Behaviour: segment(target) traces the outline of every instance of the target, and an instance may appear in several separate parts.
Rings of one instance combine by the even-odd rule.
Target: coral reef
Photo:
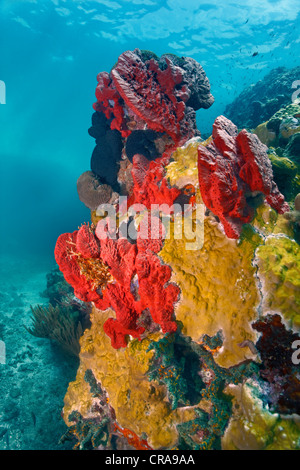
[[[278,139],[284,141],[289,140],[289,138],[300,131],[300,122],[298,119],[300,112],[300,101],[298,98],[296,101],[285,106],[280,108],[267,122],[266,126],[269,131],[273,131]]]
[[[298,80],[300,75],[300,68],[299,66],[289,70],[283,67],[279,67],[270,71],[265,77],[254,85],[248,87],[229,105],[225,108],[225,115],[237,125],[239,129],[246,128],[250,130],[255,128],[263,122],[271,118],[271,116],[283,106],[291,102],[291,92],[293,82]]]
[[[162,334],[158,332],[151,333],[149,337],[139,341],[135,339],[129,342],[126,348],[116,349],[111,346],[110,340],[103,330],[103,323],[114,313],[109,310],[100,314],[98,310],[94,309],[91,316],[91,328],[85,332],[81,340],[81,361],[75,381],[70,383],[65,399],[64,414],[66,424],[68,424],[68,416],[75,410],[80,412],[83,417],[89,416],[93,403],[92,395],[84,377],[86,370],[90,369],[98,382],[109,398],[109,405],[114,411],[117,423],[120,428],[129,430],[141,439],[143,434],[151,448],[168,448],[176,444],[178,434],[174,425],[195,418],[193,409],[184,409],[172,410],[168,402],[164,401],[165,393],[164,387],[148,380],[147,373],[153,353],[148,350],[151,340],[158,339]]]
[[[269,157],[271,161],[275,180],[280,190],[284,195],[289,203],[293,203],[294,199],[300,190],[300,121],[300,100],[298,99],[291,103],[281,108],[267,121],[259,125],[254,131],[262,142],[270,147],[268,151]]]
[[[287,220],[289,220],[290,224],[292,225],[296,241],[300,244],[300,193],[298,193],[295,199],[294,204],[294,210],[289,212],[288,212],[284,215]]]
[[[129,109],[139,118],[143,120],[151,129],[160,132],[166,132],[172,139],[175,144],[183,143],[196,133],[195,110],[201,107],[208,108],[214,102],[209,89],[209,83],[201,66],[190,58],[182,58],[179,62],[170,55],[164,55],[159,59],[145,57],[142,51],[136,49],[132,51],[128,51],[120,55],[117,63],[111,72],[113,84]]]
[[[163,156],[167,159],[173,150],[193,136],[201,134],[197,131],[195,111],[201,108],[209,108],[215,100],[210,92],[210,85],[202,66],[191,58],[166,54],[159,58],[153,53],[137,49],[122,53],[110,73],[102,72],[97,77],[95,112],[92,117],[92,124],[88,133],[95,138],[96,145],[91,158],[91,172],[85,172],[78,180],[77,186],[80,200],[92,210],[96,210],[98,204],[109,202],[114,196],[113,192],[121,193],[128,185],[124,179],[124,160],[129,159],[131,162],[135,154],[142,155],[150,160]]]
[[[244,130],[238,133],[237,128],[233,123],[221,115],[214,123],[212,136],[213,140],[205,146],[200,144],[198,150],[198,161],[199,183],[202,199],[207,208],[213,212],[222,222],[226,235],[230,238],[239,238],[242,229],[242,225],[251,221],[254,215],[253,200],[260,194],[266,195],[266,201],[280,213],[288,211],[289,207],[280,193],[273,179],[272,168],[267,153],[267,147],[262,144],[256,136]]]
[[[69,417],[69,421],[76,424],[71,425],[67,433],[61,438],[60,442],[63,443],[67,440],[73,440],[75,437],[78,441],[74,448],[75,449],[79,448],[81,450],[89,450],[106,446],[108,441],[109,436],[109,432],[107,426],[108,422],[108,418],[105,417],[101,419],[96,420],[90,419],[85,419],[77,412],[73,412]]]
[[[299,448],[299,379],[297,365],[293,363],[293,344],[299,341],[300,315],[299,245],[295,236],[299,220],[299,198],[285,200],[288,189],[278,175],[285,171],[295,179],[297,175],[298,132],[288,132],[285,112],[275,117],[281,121],[271,128],[266,124],[254,133],[245,130],[239,131],[235,124],[223,116],[216,118],[211,136],[204,142],[196,129],[195,110],[210,107],[213,101],[205,72],[193,59],[166,54],[159,58],[153,52],[136,49],[121,54],[111,73],[99,73],[92,127],[89,132],[96,140],[92,171],[81,176],[81,199],[91,210],[91,223],[85,224],[72,233],[61,234],[54,249],[57,264],[80,302],[91,305],[90,324],[80,338],[80,363],[75,380],[69,384],[64,403],[63,418],[69,429],[61,441],[72,440],[78,449],[193,450]],[[266,147],[269,142],[277,142],[282,151]]]
[[[88,302],[93,301],[98,308],[103,309],[111,307],[116,311],[116,318],[109,318],[104,326],[106,334],[111,337],[113,347],[118,348],[126,346],[126,336],[140,337],[145,330],[143,326],[138,326],[137,321],[145,310],[149,311],[153,321],[161,326],[164,332],[176,330],[176,325],[172,318],[175,303],[178,297],[179,291],[178,287],[169,283],[171,272],[170,267],[162,265],[156,254],[162,247],[162,230],[159,230],[158,238],[148,245],[148,234],[143,231],[150,229],[152,224],[148,224],[148,216],[141,222],[137,236],[136,244],[132,244],[124,238],[112,239],[104,236],[102,220],[98,224],[95,232],[88,226],[83,226],[77,231],[72,234],[65,234],[59,237],[55,251],[56,260],[66,279],[74,288],[75,295],[81,300]],[[133,280],[136,275],[138,279],[137,294],[133,293]]]
[[[230,393],[233,397],[232,406],[232,416],[229,424],[222,438],[222,449],[227,450],[299,450],[299,437],[300,421],[298,415],[288,416],[280,415],[277,413],[271,413],[265,405],[259,395],[262,390],[258,383],[250,379],[246,383],[236,386],[230,386]]]
[[[168,395],[171,400],[173,410],[179,406],[198,405],[195,409],[196,419],[177,425],[177,429],[179,433],[179,448],[199,450],[220,448],[220,439],[226,429],[231,413],[231,397],[223,392],[228,383],[238,384],[254,374],[258,369],[257,365],[250,361],[225,369],[217,365],[213,357],[212,351],[222,347],[222,337],[219,331],[215,337],[204,336],[200,344],[192,341],[189,337],[185,337],[177,334],[167,335],[159,341],[150,343],[149,349],[155,348],[154,370],[150,370],[149,378],[166,384]],[[201,407],[202,400],[210,403],[210,410]]]
[[[166,204],[166,206],[172,206],[176,199],[180,194],[180,190],[177,188],[169,188],[165,174],[164,164],[160,160],[149,163],[147,159],[142,155],[136,155],[133,162],[132,175],[134,184],[132,193],[129,203],[142,204],[149,210],[153,204]]]
[[[258,268],[257,274],[259,277],[262,288],[264,292],[263,301],[263,306],[265,310],[275,311],[280,311],[291,326],[295,326],[300,329],[300,298],[299,294],[300,288],[300,251],[299,244],[294,240],[287,237],[276,237],[270,235],[265,239],[265,243],[257,248],[256,252],[255,263]]]
[[[289,202],[291,202],[296,191],[299,189],[298,168],[296,164],[293,161],[286,157],[280,157],[277,153],[275,149],[269,148],[268,155],[271,162],[275,181],[279,189],[284,195]]]

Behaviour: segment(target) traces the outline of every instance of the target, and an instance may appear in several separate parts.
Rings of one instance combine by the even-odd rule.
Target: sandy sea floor
[[[46,288],[46,275],[55,264],[54,260],[32,259],[14,259],[8,256],[2,256],[0,266],[0,339],[3,353],[3,342],[5,346],[5,357],[0,360],[0,450],[62,450],[72,448],[71,443],[59,444],[59,440],[67,428],[61,417],[64,398],[69,382],[75,379],[78,363],[76,358],[69,357],[57,346],[46,339],[37,338],[29,334],[23,326],[31,327],[31,314],[30,305],[48,304],[48,299],[40,295]]]

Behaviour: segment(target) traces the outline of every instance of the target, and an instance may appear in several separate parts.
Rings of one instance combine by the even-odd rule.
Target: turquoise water
[[[1,418],[9,430],[0,441],[0,448],[55,448],[63,429],[55,428],[66,388],[76,371],[76,364],[64,363],[45,341],[26,336],[18,324],[29,324],[30,304],[41,302],[40,292],[44,291],[46,273],[54,264],[53,251],[57,237],[62,233],[75,230],[85,220],[89,220],[89,211],[78,199],[75,180],[88,168],[95,141],[86,132],[90,126],[97,74],[102,71],[109,71],[123,51],[137,48],[150,50],[159,55],[168,52],[193,58],[203,66],[210,81],[215,103],[210,109],[197,112],[198,127],[203,134],[210,134],[214,119],[248,86],[260,80],[275,67],[293,68],[299,65],[300,47],[299,29],[300,17],[300,0],[248,0],[236,2],[189,0],[74,0],[0,0],[0,79],[3,84],[0,95],[1,209],[1,320],[0,339],[5,339],[7,346],[7,367],[0,369],[2,401]],[[41,398],[41,390],[33,385],[44,382],[44,400],[53,407],[53,436],[45,438],[42,430],[49,417],[48,413],[38,415],[37,397]],[[57,382],[61,384],[54,400],[52,394]],[[9,391],[13,384],[16,390],[12,396]],[[8,411],[15,407],[19,412]]]
[[[295,0],[226,2],[219,1],[205,2],[197,0],[122,0],[118,1],[0,0],[0,79],[6,83],[6,104],[0,106],[1,183],[2,215],[1,246],[13,253],[19,251],[51,257],[57,236],[62,232],[74,229],[90,215],[78,199],[75,182],[81,173],[89,168],[89,159],[95,143],[87,132],[91,119],[97,73],[110,70],[123,51],[136,48],[152,50],[158,55],[168,52],[192,57],[203,65],[210,81],[215,103],[210,109],[198,111],[198,126],[201,132],[209,134],[214,120],[245,87],[260,80],[274,67],[283,66],[292,68],[299,64],[300,47],[299,32],[299,2]]]

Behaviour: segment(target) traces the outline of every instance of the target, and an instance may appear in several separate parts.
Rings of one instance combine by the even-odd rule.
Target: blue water
[[[29,324],[29,304],[41,301],[39,294],[45,287],[45,273],[54,264],[53,252],[56,240],[61,233],[75,230],[90,217],[89,210],[77,199],[76,182],[81,173],[88,170],[95,141],[86,132],[90,126],[97,74],[102,71],[109,71],[123,51],[137,48],[150,50],[159,55],[168,52],[193,58],[203,66],[210,81],[215,103],[210,109],[197,111],[197,126],[203,134],[210,134],[214,120],[243,89],[261,79],[272,69],[279,66],[291,68],[299,65],[300,49],[300,0],[241,0],[236,2],[188,0],[0,0],[0,79],[5,85],[5,104],[0,104],[1,202],[0,249],[1,261],[0,280],[2,288],[3,314],[11,325],[4,325],[9,350],[15,322],[13,297],[8,292],[12,292],[20,300],[19,315],[25,315],[25,323]],[[12,444],[4,443],[2,448],[50,448],[49,442],[41,442],[38,431],[34,431],[29,445],[22,438],[20,429],[26,429],[26,420],[33,426],[29,407],[17,433],[11,433]],[[56,414],[62,405],[63,395],[70,377],[61,386],[61,395],[57,399]],[[44,361],[53,362],[53,351],[43,350]],[[26,354],[28,344],[19,346],[23,352],[25,365],[32,360]],[[54,370],[48,399],[51,403],[51,388],[55,387],[57,369]],[[35,381],[48,380],[46,366]],[[12,366],[19,356],[13,354],[7,360]],[[37,343],[27,337],[26,341],[33,341],[30,347],[35,350]],[[8,372],[9,381],[13,381],[12,375]],[[14,377],[19,377],[16,369]]]
[[[153,50],[157,55],[168,52],[192,57],[203,65],[210,81],[215,103],[209,110],[199,110],[197,116],[199,129],[204,133],[210,133],[213,121],[244,88],[262,78],[273,68],[279,66],[294,67],[299,64],[300,47],[299,30],[300,3],[296,0],[250,0],[235,2],[188,0],[100,0],[94,1],[72,0],[0,0],[0,79],[6,83],[6,105],[0,105],[1,198],[1,249],[14,253],[19,252],[51,258],[57,236],[64,231],[71,231],[89,217],[89,213],[77,197],[76,180],[82,172],[88,169],[94,142],[87,132],[90,123],[97,72],[109,71],[123,51],[136,48]]]

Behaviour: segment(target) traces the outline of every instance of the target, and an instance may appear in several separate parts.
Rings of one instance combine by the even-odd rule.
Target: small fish
[[[246,24],[250,21],[249,20],[248,18],[244,24]]]
[[[257,56],[259,53],[257,51],[253,53],[252,56],[253,57]]]

